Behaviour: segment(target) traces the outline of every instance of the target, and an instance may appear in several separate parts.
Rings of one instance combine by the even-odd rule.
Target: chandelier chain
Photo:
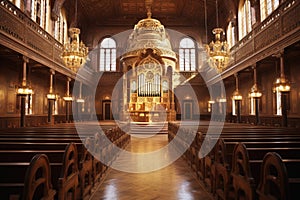
[[[225,34],[223,29],[219,27],[218,6],[218,0],[215,1],[216,5],[216,23],[217,27],[212,30],[214,31],[212,31],[215,36],[215,40],[206,45],[206,50],[208,54],[208,62],[211,67],[216,69],[218,73],[220,73],[226,68],[230,58],[230,56],[229,47],[225,38],[223,37]],[[205,1],[205,9],[206,7],[206,0]],[[207,18],[206,15],[205,13],[205,19],[206,17]],[[206,20],[206,24],[207,23],[207,19]]]
[[[216,26],[219,27],[219,22],[218,9],[218,0],[216,0]]]
[[[207,22],[207,0],[204,0],[205,15],[205,31],[206,41],[205,41],[207,45],[208,41],[208,29],[207,25],[208,27]]]
[[[77,0],[75,0],[75,15],[74,19],[75,23],[74,21],[74,27],[77,27],[77,8],[78,10],[77,5]]]

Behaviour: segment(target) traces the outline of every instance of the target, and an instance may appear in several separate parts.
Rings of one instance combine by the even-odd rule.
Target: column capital
[[[50,74],[53,75],[55,74],[55,70],[51,69],[50,70]]]
[[[22,58],[25,63],[28,63],[29,62],[29,58],[28,57],[23,55]]]
[[[280,50],[274,54],[273,55],[274,57],[279,58],[283,57],[284,53],[284,49],[283,49],[281,50]]]

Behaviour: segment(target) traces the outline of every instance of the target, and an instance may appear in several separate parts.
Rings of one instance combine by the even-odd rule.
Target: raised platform
[[[151,135],[160,134],[167,134],[168,132],[168,122],[131,122],[130,124],[130,128],[129,133],[132,134],[147,134]]]

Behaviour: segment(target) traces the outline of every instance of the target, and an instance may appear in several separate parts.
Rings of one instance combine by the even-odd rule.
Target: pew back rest
[[[44,197],[53,198],[56,192],[52,189],[51,180],[51,171],[48,158],[45,154],[36,154],[32,159],[28,168],[27,169],[25,177],[24,186],[24,190],[23,199],[26,200],[36,199],[40,199]]]
[[[279,154],[274,152],[269,152],[264,157],[261,169],[261,175],[260,182],[257,189],[257,193],[261,196],[265,195],[269,197],[272,197],[276,199],[285,199],[288,195],[288,179],[287,170]]]

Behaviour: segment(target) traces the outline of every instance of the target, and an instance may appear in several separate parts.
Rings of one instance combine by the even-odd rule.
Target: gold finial
[[[150,19],[152,15],[150,6],[148,9],[147,7],[147,15],[148,19]]]
[[[145,5],[147,12],[148,19],[149,18],[151,18],[152,14],[151,9],[153,1],[154,0],[145,0]]]

